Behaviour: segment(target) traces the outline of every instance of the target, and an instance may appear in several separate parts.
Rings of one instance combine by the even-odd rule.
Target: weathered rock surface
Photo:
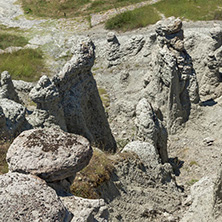
[[[58,88],[61,99],[61,103],[63,108],[65,120],[68,132],[79,134],[85,137],[93,144],[104,150],[111,151],[116,151],[116,144],[111,132],[100,97],[98,91],[96,83],[91,72],[91,67],[93,66],[95,58],[94,45],[91,40],[87,39],[82,42],[72,58],[63,68],[61,72],[53,78],[53,82],[56,86]]]
[[[195,72],[193,68],[192,59],[186,51],[184,47],[184,39],[182,27],[182,21],[171,17],[166,20],[158,22],[156,27],[157,39],[158,44],[153,56],[156,57],[153,66],[153,74],[151,79],[148,83],[146,87],[148,99],[153,105],[162,111],[163,114],[167,121],[167,126],[169,133],[175,133],[182,124],[188,120],[191,108],[191,103],[198,103],[199,101],[198,86]]]
[[[10,147],[7,154],[7,161],[9,166],[9,170],[13,172],[28,173],[38,176],[48,182],[59,181],[68,178],[73,178],[74,175],[88,164],[90,159],[92,155],[92,149],[88,141],[84,138],[82,136],[66,133],[60,130],[51,128],[52,129],[35,129],[27,131],[22,132],[13,142]]]
[[[65,197],[61,197],[61,199],[67,208],[74,216],[71,222],[86,222],[84,221],[91,222],[106,222],[108,221],[109,215],[108,209],[103,199],[86,199],[79,197],[71,196],[67,196]]]
[[[165,163],[168,161],[167,144],[167,137],[168,135],[166,130],[159,119],[157,117],[152,107],[144,97],[143,99],[141,99],[137,105],[136,110],[136,118],[135,123],[137,127],[137,137],[143,140],[143,141],[147,141],[151,143],[155,148],[162,162]]]
[[[10,74],[6,71],[5,71],[1,73],[0,90],[0,98],[6,98],[14,101],[19,103],[20,102],[17,94],[14,87]]]
[[[24,128],[24,127],[26,124],[25,114],[26,112],[25,108],[20,104],[15,102],[15,101],[4,98],[2,99],[0,99],[0,106],[2,109],[2,121],[6,123],[5,128],[9,137],[11,136],[14,137],[20,133]]]
[[[1,208],[0,219],[2,221],[31,221],[35,222],[39,221],[56,222],[54,221],[69,222],[72,218],[72,214],[68,212],[54,190],[48,186],[44,181],[37,177],[30,175],[26,175],[18,173],[8,173],[0,176],[0,210]]]
[[[159,158],[160,158],[157,150],[154,146],[154,145],[148,142],[136,141],[135,141],[128,143],[123,149],[121,152],[131,152],[136,153],[143,162],[145,164],[151,164],[151,166],[153,161],[155,166],[156,165],[159,163]]]
[[[60,97],[59,92],[57,88],[50,80],[47,76],[42,76],[36,85],[32,89],[29,94],[31,99],[37,104],[37,108],[29,118],[29,120],[30,124],[34,127],[39,127],[50,126],[52,125],[62,127],[60,128],[66,131],[67,131],[64,114],[60,101]]]

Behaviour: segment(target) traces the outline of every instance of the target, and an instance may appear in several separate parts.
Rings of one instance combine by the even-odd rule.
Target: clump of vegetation
[[[26,45],[27,43],[28,45],[28,40],[25,38],[24,37],[11,34],[5,33],[0,33],[0,49],[4,49],[3,50],[7,48],[8,47],[13,46],[17,46],[17,47],[21,46],[22,47]]]
[[[99,94],[103,104],[105,108],[108,108],[110,105],[110,98],[107,92],[104,88],[98,88]]]
[[[105,23],[105,27],[108,29],[113,29],[125,31],[147,26],[147,25],[156,23],[161,18],[159,14],[157,12],[152,6],[148,5],[131,11],[127,11],[123,13],[119,14],[114,17],[110,19]]]
[[[197,165],[198,167],[198,163],[195,161],[191,161],[189,164],[189,166],[192,166]]]
[[[197,182],[199,181],[196,179],[192,179],[186,183],[187,185],[191,186]]]
[[[10,145],[11,142],[10,142],[6,140],[1,139],[0,142],[0,175],[3,174],[4,174],[8,172],[8,166],[6,160],[6,154]]]
[[[222,0],[165,0],[157,3],[153,6],[167,17],[173,16],[177,17],[186,18],[194,21],[201,20],[213,20],[219,13],[219,6],[221,5],[222,1]],[[218,16],[218,20],[222,17]]]
[[[13,79],[19,79],[27,81],[37,81],[42,73],[47,73],[47,70],[44,63],[43,55],[41,50],[28,49],[24,49],[11,53],[5,53],[0,55],[0,72],[4,71],[5,70],[9,71]]]
[[[113,161],[109,159],[107,155],[102,152],[98,150],[94,150],[93,156],[90,161],[90,162],[87,167],[86,167],[81,171],[76,174],[76,177],[71,187],[71,191],[74,195],[86,198],[95,199],[99,198],[99,194],[97,193],[96,188],[106,181],[110,180],[111,175],[114,170],[114,166],[112,162]]]

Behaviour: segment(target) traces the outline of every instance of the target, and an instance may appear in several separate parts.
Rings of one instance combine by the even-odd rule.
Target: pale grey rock
[[[145,40],[143,35],[138,35],[136,36],[132,36],[129,40],[129,41],[124,44],[123,45],[122,47],[123,51],[123,55],[128,56],[126,55],[130,55],[134,56],[138,54],[141,50],[143,47],[145,43]]]
[[[157,40],[157,44],[155,50],[153,50],[152,55],[154,59],[151,66],[152,77],[148,80],[145,79],[145,88],[148,100],[150,102],[161,111],[167,123],[167,128],[169,133],[176,133],[179,128],[181,128],[182,124],[189,119],[191,104],[195,104],[199,102],[198,84],[197,83],[196,74],[192,63],[192,59],[186,51],[184,47],[184,37],[182,27],[182,20],[171,17],[165,20],[158,22],[156,26]]]
[[[159,164],[159,155],[157,150],[154,146],[154,145],[148,142],[136,141],[135,141],[128,143],[123,149],[121,152],[132,152],[138,155],[141,160],[142,160],[144,164],[148,164],[155,165]],[[155,164],[152,164],[153,163]]]
[[[108,68],[114,66],[115,66],[121,63],[121,61],[122,53],[120,48],[120,44],[116,36],[113,32],[109,32],[107,35],[107,43],[108,41],[107,50],[107,55],[106,55],[108,62]]]
[[[137,137],[152,144],[155,148],[160,157],[161,161],[165,164],[168,160],[167,145],[167,139],[168,135],[166,130],[159,119],[157,117],[151,105],[151,104],[148,103],[147,99],[143,98],[139,102],[136,107],[136,118],[135,123],[137,127]]]
[[[220,169],[216,179],[215,182],[213,194],[214,201],[213,206],[213,215],[215,219],[215,221],[219,222],[220,221],[222,220],[222,169],[221,171],[222,164],[220,164]]]
[[[6,120],[5,115],[1,106],[0,107],[0,127],[1,131],[0,138],[2,138],[6,136],[7,129],[6,128]]]
[[[86,222],[84,221],[91,222],[108,222],[109,214],[108,209],[103,199],[87,199],[79,197],[73,196],[68,196],[64,197],[60,197],[66,207],[74,216],[71,222]]]
[[[96,83],[91,72],[91,67],[93,66],[95,58],[94,45],[92,41],[88,39],[84,39],[81,43],[79,47],[75,52],[73,56],[69,62],[67,62],[60,73],[54,76],[52,81],[58,89],[60,96],[65,118],[66,125],[68,132],[82,135],[88,139],[91,143],[96,145],[101,149],[109,151],[116,151],[116,144],[111,132],[106,116],[104,108],[100,99]]]
[[[59,92],[57,88],[50,80],[47,76],[42,76],[36,85],[31,90],[29,95],[32,100],[37,104],[37,108],[29,118],[29,121],[33,127],[41,127],[45,126],[49,127],[53,125],[53,124],[62,127],[60,128],[66,131],[67,131],[64,114],[61,103],[60,102],[60,97]],[[40,113],[44,113],[44,115],[39,115]]]
[[[211,178],[207,177],[203,177],[203,178],[194,184],[191,188],[191,193],[189,198],[189,200],[190,198],[192,203],[187,212],[186,212],[181,220],[181,222],[189,222],[193,221],[198,222],[211,222],[215,221],[213,217],[213,203],[214,199],[213,195],[214,187],[214,182]]]
[[[39,221],[56,222],[54,221],[69,222],[72,218],[72,214],[68,212],[54,190],[48,186],[44,181],[37,177],[30,175],[26,175],[18,173],[8,173],[0,176],[0,207],[1,211],[0,216],[0,221],[31,221],[35,222]]]
[[[26,111],[24,107],[20,104],[15,102],[15,101],[4,98],[5,99],[0,99],[0,107],[2,108],[4,116],[5,116],[6,125],[7,133],[9,136],[13,136],[13,137],[17,135],[23,130],[26,123],[26,119],[25,117]]]
[[[1,73],[0,90],[0,98],[6,98],[14,101],[19,103],[20,101],[16,92],[10,75],[9,72],[5,71]]]
[[[43,129],[34,129],[22,132],[13,142],[10,147],[7,154],[7,162],[9,166],[9,170],[13,172],[28,173],[38,176],[48,182],[52,182],[62,180],[68,178],[72,178],[75,173],[79,171],[87,165],[92,155],[92,149],[89,143],[86,139],[81,136],[67,133],[61,130],[53,128],[47,128]]]

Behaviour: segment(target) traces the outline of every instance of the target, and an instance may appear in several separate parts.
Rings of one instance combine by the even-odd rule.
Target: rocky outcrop
[[[59,188],[60,185],[65,185],[64,190],[69,191],[69,187],[71,184],[75,176],[75,174],[87,165],[92,155],[92,149],[88,141],[84,138],[80,136],[72,134],[66,133],[58,129],[53,128],[45,129],[36,129],[25,131],[18,136],[13,142],[8,151],[7,156],[7,160],[10,172],[18,172],[27,174],[29,173],[37,176],[43,179],[53,186],[54,181],[56,183],[55,186]]]
[[[54,221],[69,222],[72,218],[72,214],[66,209],[54,190],[47,185],[44,180],[34,176],[17,173],[8,173],[0,176],[0,206],[1,212],[0,217],[0,221],[41,221],[56,222]]]
[[[67,208],[74,216],[71,222],[86,222],[84,221],[91,222],[108,222],[109,214],[108,209],[103,199],[86,199],[79,197],[71,196],[67,196],[69,197],[62,197],[62,200],[64,204]]]
[[[60,96],[64,114],[66,125],[68,132],[75,133],[81,135],[85,137],[93,144],[97,146],[101,149],[108,151],[116,151],[116,144],[111,132],[100,97],[98,91],[96,83],[91,72],[91,67],[93,66],[95,58],[94,45],[91,40],[87,39],[82,42],[72,58],[63,68],[61,72],[58,75],[54,76],[52,81],[58,89]]]
[[[95,58],[94,45],[91,40],[85,38],[81,43],[78,49],[76,49],[72,58],[63,68],[61,72],[53,77],[52,81],[46,76],[42,76],[35,86],[32,84],[25,83],[24,81],[14,81],[16,89],[15,88],[8,72],[3,72],[2,75],[0,87],[0,105],[2,108],[6,121],[6,127],[12,136],[19,134],[22,130],[40,127],[44,127],[48,128],[53,127],[61,128],[62,130],[81,135],[85,137],[94,145],[104,150],[115,152],[116,148],[116,143],[112,135],[98,91],[96,83],[91,72],[91,67],[93,66]],[[27,103],[19,99],[17,92],[22,96],[29,94],[29,96],[37,106],[34,110],[27,113],[25,117],[25,108],[19,103]],[[3,125],[5,120],[2,115],[1,125]]]
[[[2,109],[2,120],[3,128],[5,128],[5,131],[7,135],[7,137],[14,137],[16,136],[24,129],[24,125],[26,125],[26,120],[25,116],[26,112],[25,107],[24,107],[20,104],[12,100],[11,100],[4,98],[2,99],[0,99],[0,106]]]
[[[34,127],[44,127],[55,125],[53,126],[58,126],[62,129],[66,131],[67,131],[64,114],[61,103],[60,102],[60,97],[59,92],[57,88],[50,80],[47,76],[42,76],[38,82],[35,87],[33,87],[29,94],[31,99],[37,104],[37,107],[29,118],[29,120],[30,124]]]
[[[15,90],[10,74],[6,71],[5,71],[1,73],[0,90],[0,98],[6,98],[14,101],[18,103],[20,102],[19,98]]]
[[[144,97],[143,99],[141,99],[137,105],[136,110],[136,118],[135,123],[137,127],[137,137],[142,140],[150,142],[155,148],[162,162],[163,163],[164,163],[168,162],[167,143],[167,139],[168,135],[166,130],[159,119],[157,117],[152,107]]]
[[[0,221],[13,221],[17,220],[22,221],[56,221],[73,222],[75,221],[104,222],[108,221],[109,213],[106,205],[103,200],[90,200],[76,197],[71,194],[69,188],[77,172],[84,168],[89,162],[92,156],[92,149],[88,141],[81,136],[67,133],[57,128],[45,129],[33,129],[22,133],[14,140],[9,149],[7,155],[7,160],[9,167],[10,173],[0,176],[0,208],[4,211],[0,216]]]
[[[191,58],[184,48],[182,24],[182,21],[171,17],[166,20],[158,22],[156,26],[157,40],[157,47],[153,54],[154,58],[156,56],[153,66],[153,74],[151,80],[143,80],[149,84],[146,86],[147,96],[148,100],[156,107],[161,110],[167,121],[167,128],[170,133],[175,133],[178,128],[185,122],[188,120],[192,103],[198,103],[199,101],[198,86],[195,71],[194,71]]]
[[[116,36],[113,32],[109,32],[107,35],[107,40],[108,44],[107,49],[107,54],[106,56],[108,64],[107,66],[108,68],[110,67],[119,65],[127,56],[135,56],[143,47],[145,43],[145,40],[143,36],[142,35],[136,36],[132,36],[128,41],[121,45],[118,40]]]

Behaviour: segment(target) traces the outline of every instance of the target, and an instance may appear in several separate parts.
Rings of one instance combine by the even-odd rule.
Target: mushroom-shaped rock
[[[7,161],[9,166],[9,170],[13,172],[18,172],[29,173],[40,177],[48,182],[59,181],[70,177],[72,178],[75,174],[77,172],[84,168],[89,162],[92,156],[92,149],[87,139],[81,136],[68,133],[62,131],[57,128],[45,128],[43,129],[34,129],[27,131],[22,132],[14,141],[10,147],[7,154]]]
[[[39,221],[56,222],[54,221],[64,222],[68,222],[72,220],[72,216],[66,209],[54,190],[48,186],[44,181],[37,177],[30,175],[26,175],[18,173],[9,173],[0,176],[0,207],[1,211],[0,216],[0,221],[31,221],[35,222]]]

